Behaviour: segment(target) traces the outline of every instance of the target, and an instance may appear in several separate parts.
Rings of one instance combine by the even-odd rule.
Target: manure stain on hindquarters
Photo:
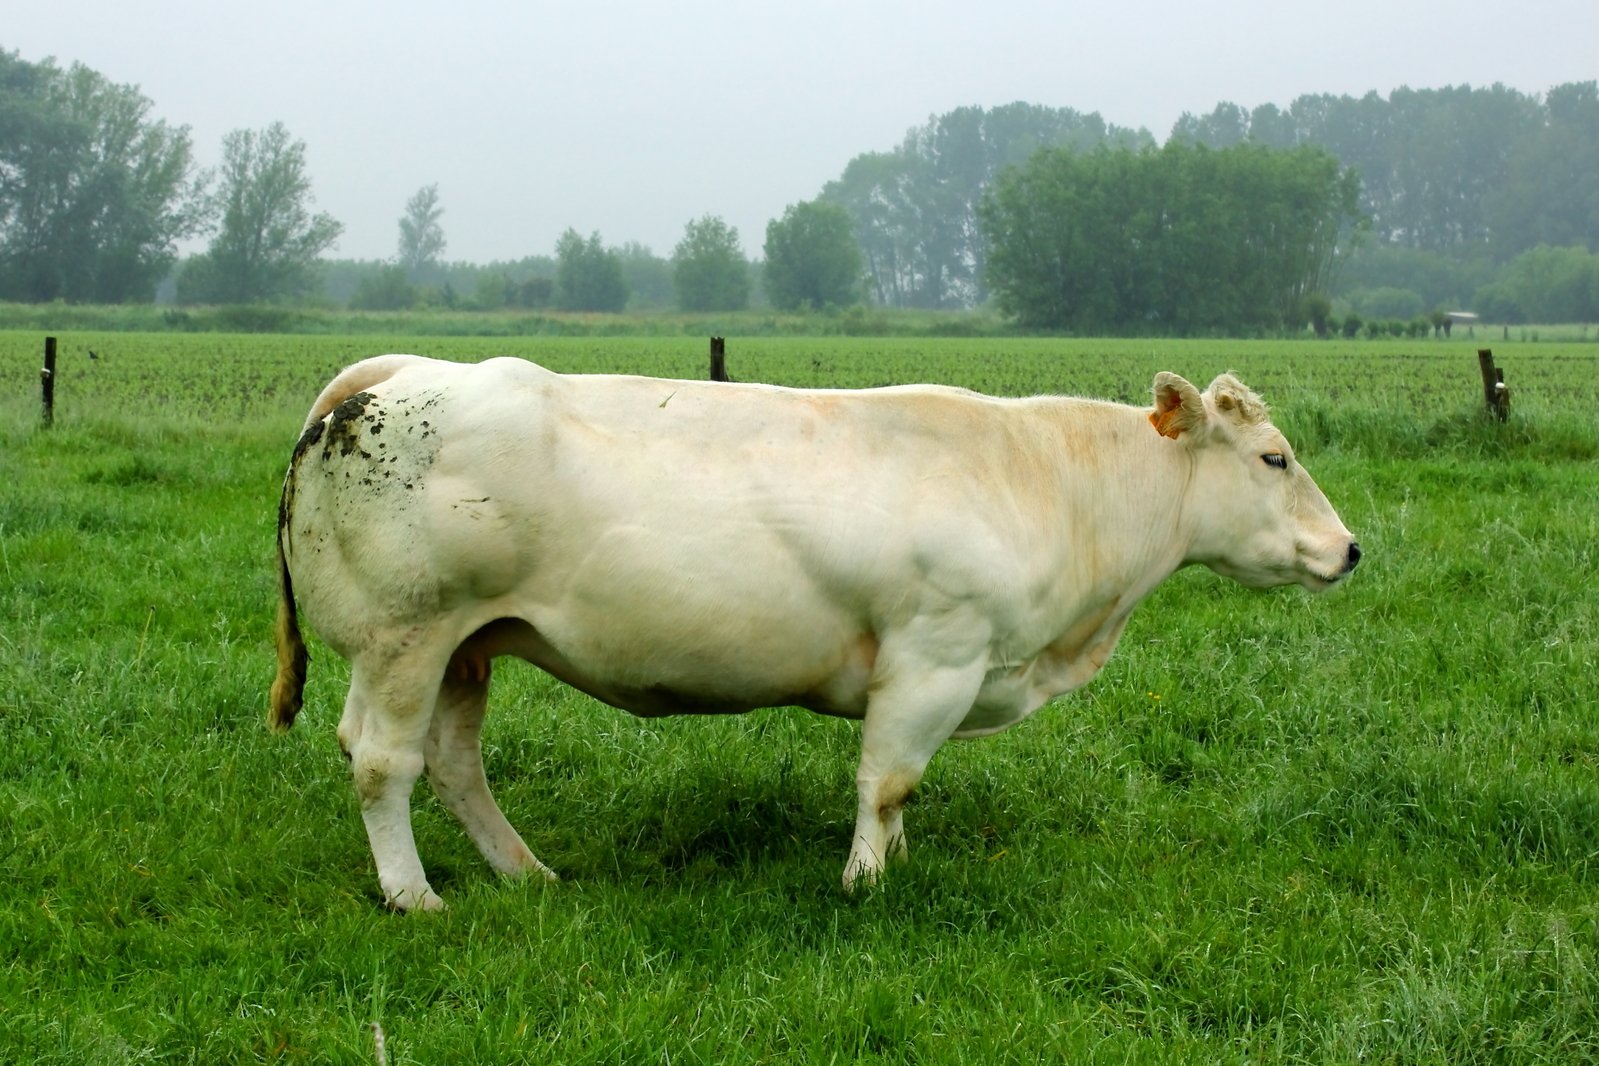
[[[324,418],[308,425],[295,444],[286,474],[278,512],[278,528],[280,537],[288,525],[293,511],[299,471],[305,454],[321,443],[323,461],[331,460],[336,448],[341,456],[347,457],[357,452],[369,460],[372,455],[360,447],[358,422],[364,415],[367,421],[374,421],[375,416],[366,414],[367,407],[375,397],[374,393],[362,391],[347,398]]]
[[[325,422],[317,421],[306,428],[296,443],[291,455],[291,459],[286,473],[278,511],[278,529],[280,537],[287,526],[293,509],[297,472],[303,455],[320,441],[325,431]]]
[[[331,459],[335,449],[345,458],[358,451],[366,454],[360,445],[358,422],[366,412],[367,405],[376,397],[371,392],[359,392],[345,399],[329,414],[325,422],[326,429],[323,435],[323,460]]]
[[[429,420],[421,420],[420,444],[389,448],[395,430],[386,416],[392,415],[408,423],[408,417],[437,405],[438,396],[426,396],[419,404],[414,398],[384,399],[372,391],[360,391],[345,398],[324,416],[306,427],[295,444],[280,499],[278,521],[280,537],[289,524],[294,512],[301,469],[308,453],[319,447],[322,475],[372,491],[385,484],[400,485],[409,490],[421,486],[423,473],[433,461],[438,449],[438,430]],[[407,423],[408,433],[416,427]]]

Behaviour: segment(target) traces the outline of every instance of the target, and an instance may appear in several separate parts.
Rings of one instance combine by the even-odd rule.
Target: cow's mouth
[[[1316,592],[1324,591],[1339,583],[1347,576],[1347,572],[1327,575],[1311,570],[1306,570],[1301,582],[1306,588]]]
[[[1345,559],[1342,567],[1332,573],[1322,572],[1317,568],[1308,566],[1304,568],[1304,574],[1311,580],[1303,583],[1312,590],[1321,591],[1339,583],[1354,571],[1361,557],[1361,552],[1357,544],[1351,543],[1346,550]]]

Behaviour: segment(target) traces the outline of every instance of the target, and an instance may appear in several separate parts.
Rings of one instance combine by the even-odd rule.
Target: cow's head
[[[1155,408],[1149,419],[1156,431],[1176,442],[1168,446],[1187,448],[1192,460],[1192,482],[1187,486],[1183,508],[1184,521],[1195,537],[1185,561],[1201,563],[1252,588],[1297,583],[1315,591],[1325,589],[1353,571],[1361,555],[1358,545],[1307,471],[1297,463],[1288,442],[1269,420],[1267,408],[1258,396],[1229,374],[1218,376],[1204,393],[1176,374],[1162,372],[1154,380]]]

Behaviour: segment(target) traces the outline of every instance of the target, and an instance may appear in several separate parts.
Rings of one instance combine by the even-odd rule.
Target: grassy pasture
[[[1200,385],[1229,368],[1259,390],[1367,552],[1356,579],[1328,596],[1250,593],[1202,571],[1180,572],[1145,603],[1101,678],[1000,737],[944,748],[907,815],[913,860],[878,890],[848,899],[836,886],[852,828],[856,726],[784,710],[726,719],[632,720],[517,664],[501,665],[485,741],[491,781],[512,822],[565,880],[558,887],[499,883],[423,786],[414,799],[419,847],[450,912],[410,919],[384,913],[334,730],[347,672],[316,644],[306,711],[289,737],[268,736],[261,721],[271,671],[272,541],[279,477],[307,405],[335,369],[361,356],[396,349],[459,358],[523,354],[561,370],[703,375],[706,343],[700,338],[453,338],[62,334],[55,430],[36,429],[40,333],[0,335],[0,1062],[374,1062],[373,1022],[397,1062],[1572,1062],[1599,1059],[1599,418],[1599,347],[1495,343],[1515,398],[1509,425],[1483,422],[1472,343],[730,338],[733,376],[806,386],[940,380],[998,393],[1071,392],[1143,402],[1156,370],[1175,369]]]

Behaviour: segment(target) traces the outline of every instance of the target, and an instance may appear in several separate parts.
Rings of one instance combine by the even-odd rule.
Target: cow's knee
[[[408,796],[411,787],[423,771],[424,759],[421,751],[397,750],[363,742],[350,749],[349,758],[355,790],[364,807],[390,796],[397,790]]]

